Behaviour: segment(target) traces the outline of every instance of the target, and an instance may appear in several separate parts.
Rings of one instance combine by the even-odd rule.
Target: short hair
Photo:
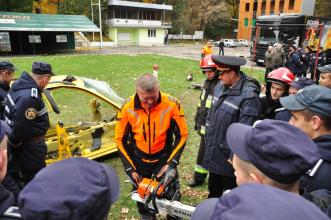
[[[297,184],[297,182],[288,184],[281,183],[272,179],[264,174],[263,172],[258,169],[255,165],[250,162],[243,160],[239,157],[240,160],[238,160],[239,165],[245,173],[247,175],[248,175],[253,172],[254,173],[255,173],[262,177],[267,184],[275,187],[286,191],[290,191],[294,184]]]
[[[330,131],[331,129],[331,117],[327,117],[317,113],[311,111],[307,109],[306,109],[301,111],[299,111],[303,114],[304,118],[305,121],[309,121],[313,116],[317,116],[318,117],[323,121],[323,125],[326,130]]]
[[[154,90],[159,89],[159,82],[157,78],[152,74],[148,73],[144,73],[146,74],[141,75],[137,78],[135,83],[136,89],[143,89],[141,90],[149,92],[152,91],[156,91]]]
[[[45,77],[45,75],[38,74],[32,73],[31,74],[31,75],[34,79],[39,80]]]

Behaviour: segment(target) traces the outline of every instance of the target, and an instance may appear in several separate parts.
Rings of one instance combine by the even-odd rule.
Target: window
[[[248,18],[245,18],[244,21],[244,26],[247,27],[248,25]]]
[[[289,3],[289,7],[288,8],[289,10],[293,10],[294,8],[295,0],[290,0]]]
[[[67,39],[67,35],[56,35],[56,42],[60,43],[64,43],[68,42]]]
[[[156,36],[156,29],[148,29],[148,37],[153,38],[151,37],[155,38]]]
[[[257,11],[258,3],[256,1],[253,6],[253,11]]]
[[[261,10],[263,14],[264,11],[265,13],[266,7],[266,2],[262,2]]]
[[[270,11],[274,11],[275,9],[275,2],[273,1],[271,2],[270,3]]]
[[[282,0],[279,2],[279,11],[282,12],[283,12],[284,8],[284,1]]]
[[[251,4],[247,3],[245,5],[245,11],[249,11],[250,5]]]
[[[29,37],[29,43],[41,43],[41,39],[40,35],[31,35],[27,36]]]
[[[131,39],[131,33],[118,33],[118,40],[121,41],[130,41]]]

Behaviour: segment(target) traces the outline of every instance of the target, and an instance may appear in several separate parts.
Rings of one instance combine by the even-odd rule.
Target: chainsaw
[[[166,173],[164,178],[160,181],[154,180],[156,179],[145,178],[141,181],[137,187],[137,190],[132,192],[132,197],[131,195],[132,200],[145,204],[146,208],[148,208],[152,214],[166,214],[174,217],[178,217],[188,219],[190,219],[195,209],[195,206],[186,205],[172,199],[167,199],[166,197],[172,182],[175,178],[176,174],[176,169],[169,169]]]

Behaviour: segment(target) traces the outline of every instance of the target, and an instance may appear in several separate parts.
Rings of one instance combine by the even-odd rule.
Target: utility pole
[[[93,19],[94,19],[93,16],[93,6],[98,6],[99,14],[99,21],[100,37],[100,51],[102,46],[103,41],[102,34],[102,23],[101,16],[102,18],[101,13],[101,5],[100,0],[98,0],[98,3],[93,3],[93,0],[91,0],[91,10],[92,22],[94,22]],[[93,33],[93,42],[94,40],[94,31]]]
[[[91,19],[94,24],[93,8],[93,6],[92,1],[94,0],[91,0]],[[93,43],[95,41],[94,36],[94,32],[92,32],[93,36],[92,34],[93,38]]]

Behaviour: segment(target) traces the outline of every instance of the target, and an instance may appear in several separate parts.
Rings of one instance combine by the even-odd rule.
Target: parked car
[[[249,46],[249,42],[245,39],[238,39],[238,43],[240,47],[241,46],[248,47]]]
[[[224,45],[226,47],[237,47],[238,45],[238,41],[235,39],[223,39]],[[219,42],[221,41],[216,41],[215,44],[216,48],[217,47],[219,46]]]
[[[116,116],[124,101],[106,82],[77,76],[56,75],[52,77],[44,92],[48,110],[50,118],[50,127],[46,135],[46,142],[48,150],[46,163],[49,164],[65,158],[79,156],[85,157],[91,159],[95,159],[113,153],[117,151],[117,147],[114,140],[115,122]]]

